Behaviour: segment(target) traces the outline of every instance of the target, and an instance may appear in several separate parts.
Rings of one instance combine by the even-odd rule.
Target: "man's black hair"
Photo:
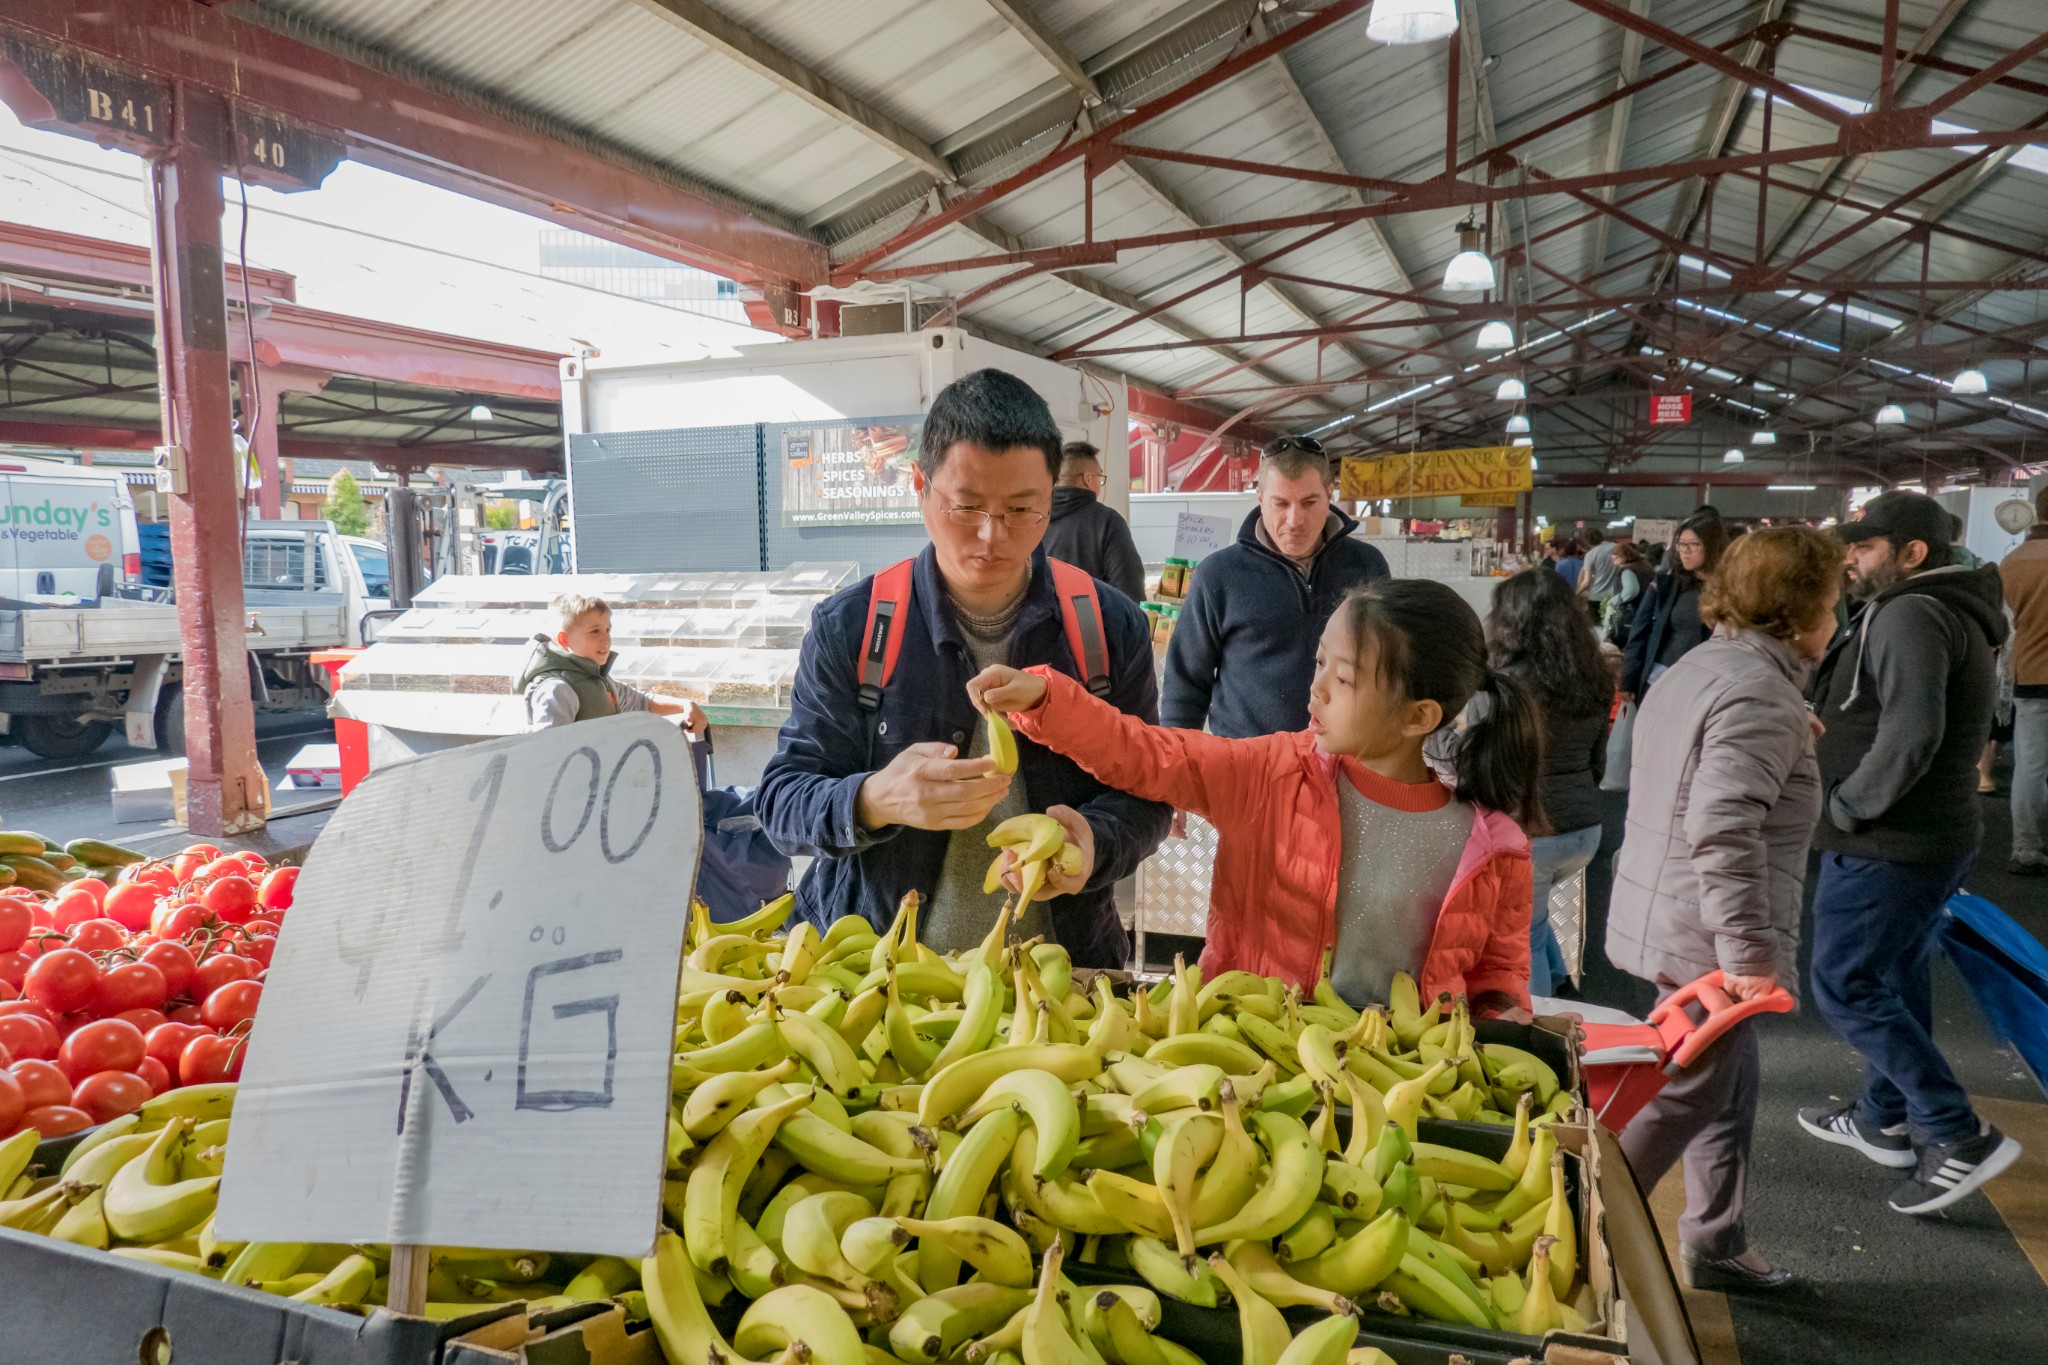
[[[984,367],[948,384],[934,399],[921,431],[918,466],[929,483],[954,445],[962,442],[998,454],[1023,446],[1043,451],[1050,475],[1056,479],[1061,461],[1061,435],[1044,398],[1018,377],[997,369]]]
[[[1604,532],[1598,527],[1585,529],[1584,536],[1585,543],[1590,547],[1600,545],[1605,538]]]

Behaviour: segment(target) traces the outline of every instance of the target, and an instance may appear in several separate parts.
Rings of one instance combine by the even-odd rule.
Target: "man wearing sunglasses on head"
[[[990,665],[1047,665],[1073,676],[1120,710],[1156,724],[1157,692],[1145,615],[1131,599],[1083,571],[1049,560],[1042,549],[1062,450],[1060,434],[1045,400],[1020,378],[985,368],[950,384],[935,397],[923,425],[913,484],[930,542],[914,559],[882,570],[820,604],[802,645],[790,712],[756,798],[763,827],[782,852],[815,857],[797,892],[796,912],[822,927],[852,911],[885,928],[907,891],[924,897],[919,940],[940,952],[972,947],[990,931],[1003,898],[981,889],[991,855],[985,836],[1001,820],[1030,810],[1051,815],[1082,854],[1079,869],[1049,868],[1044,890],[1017,914],[1011,941],[1042,934],[1064,945],[1078,966],[1123,967],[1129,946],[1113,903],[1113,887],[1159,845],[1171,816],[1167,807],[1106,788],[1074,762],[1019,736],[1016,773],[998,774],[965,683]]]
[[[1334,470],[1320,443],[1311,437],[1283,437],[1265,448],[1256,479],[1259,506],[1244,520],[1235,543],[1201,560],[1167,652],[1160,723],[1171,728],[1203,729],[1231,739],[1303,730],[1318,638],[1338,602],[1354,585],[1390,575],[1385,557],[1374,547],[1350,538],[1359,523],[1332,505]]]

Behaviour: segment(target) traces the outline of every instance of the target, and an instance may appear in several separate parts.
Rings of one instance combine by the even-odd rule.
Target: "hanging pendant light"
[[[1480,350],[1499,351],[1509,349],[1515,345],[1515,334],[1510,324],[1502,320],[1494,319],[1484,323],[1477,336],[1476,343]]]
[[[1539,468],[1539,462],[1537,456],[1532,452],[1530,459],[1530,468],[1533,472]]]
[[[1897,426],[1906,424],[1906,415],[1902,407],[1893,403],[1885,403],[1875,414],[1872,422],[1877,426]]]
[[[1758,446],[1776,445],[1777,438],[1774,432],[1766,430],[1760,430],[1752,433],[1751,444]]]
[[[1477,223],[1469,217],[1458,226],[1460,248],[1447,265],[1443,279],[1443,288],[1449,292],[1484,292],[1496,287],[1496,276],[1493,264],[1483,250],[1483,235]]]
[[[1982,370],[1974,367],[1962,369],[1950,382],[1949,387],[1953,393],[1961,395],[1974,395],[1983,394],[1988,391],[1988,381]]]
[[[1526,399],[1526,386],[1520,378],[1511,376],[1502,380],[1495,393],[1496,400],[1517,402]]]
[[[1521,413],[1515,413],[1508,418],[1505,429],[1510,435],[1528,433],[1531,429],[1528,417]]]
[[[1515,437],[1511,441],[1511,447],[1529,448],[1533,447],[1533,437],[1524,435]]]
[[[492,411],[486,404],[478,403],[472,407],[469,413],[469,420],[473,422],[488,422],[494,419]]]
[[[1723,453],[1722,462],[1727,465],[1735,465],[1744,463],[1745,459],[1744,452],[1738,447],[1730,447]]]
[[[1455,0],[1373,0],[1366,25],[1367,36],[1375,41],[1391,45],[1417,44],[1444,38],[1456,31],[1458,22]]]

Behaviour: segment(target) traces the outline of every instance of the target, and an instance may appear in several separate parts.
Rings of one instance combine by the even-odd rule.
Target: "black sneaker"
[[[1879,1130],[1866,1130],[1856,1121],[1854,1104],[1834,1108],[1812,1107],[1800,1109],[1797,1122],[1810,1134],[1822,1140],[1852,1148],[1878,1164],[1896,1169],[1914,1168],[1916,1159],[1904,1124]]]
[[[1979,1134],[1956,1142],[1922,1148],[1914,1176],[1894,1190],[1888,1201],[1889,1207],[1904,1214],[1929,1215],[1957,1202],[2011,1166],[2023,1151],[2020,1144],[1981,1119]]]

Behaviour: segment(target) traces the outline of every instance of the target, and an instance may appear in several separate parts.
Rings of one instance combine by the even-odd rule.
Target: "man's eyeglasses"
[[[1263,448],[1262,458],[1270,459],[1289,452],[1298,452],[1317,457],[1327,457],[1324,448],[1316,438],[1309,436],[1287,436],[1275,440]]]
[[[1042,525],[1047,519],[1048,513],[1027,509],[1016,509],[1001,513],[993,513],[983,510],[948,505],[944,510],[949,521],[963,527],[971,527],[978,533],[991,522],[999,522],[1008,530],[1015,532],[1027,531]]]

